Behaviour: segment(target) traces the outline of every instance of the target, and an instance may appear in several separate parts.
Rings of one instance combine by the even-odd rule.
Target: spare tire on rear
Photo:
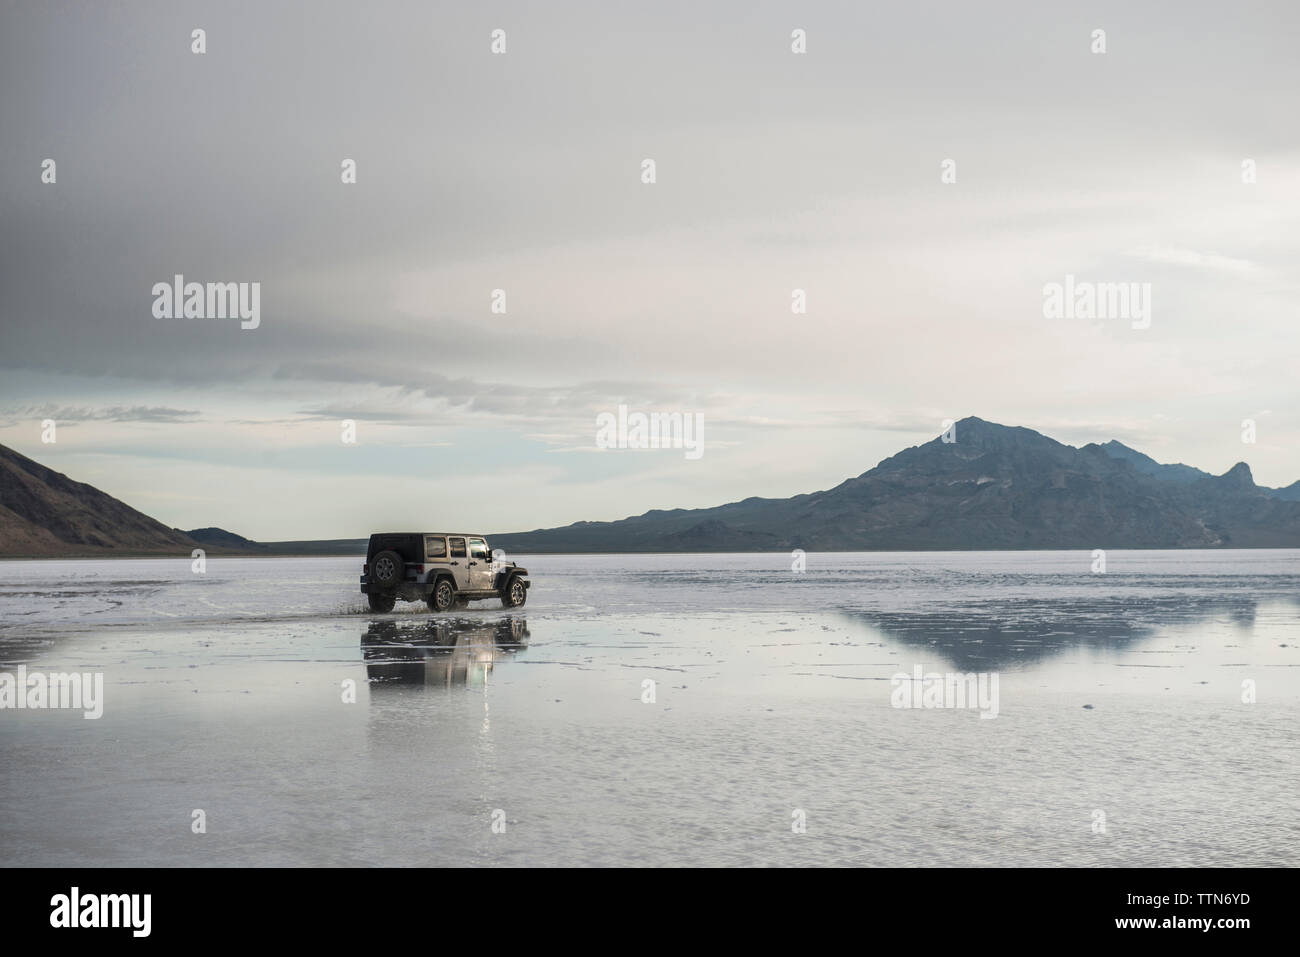
[[[374,583],[386,588],[395,586],[403,579],[404,561],[396,551],[386,550],[378,553],[370,564],[370,578]]]

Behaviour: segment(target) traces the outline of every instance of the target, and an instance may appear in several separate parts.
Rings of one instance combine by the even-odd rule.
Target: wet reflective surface
[[[793,575],[788,556],[528,556],[535,583],[525,608],[505,611],[492,601],[438,617],[413,604],[374,616],[354,593],[355,562],[329,559],[210,560],[206,577],[191,575],[188,562],[0,563],[0,668],[103,671],[105,716],[88,722],[77,712],[0,710],[0,864],[1122,864],[1126,865],[1300,863],[1297,726],[1300,715],[1300,552],[1110,553],[1108,575],[1091,575],[1088,553],[809,555],[807,572]],[[999,674],[999,717],[986,721],[973,709],[891,707],[892,676],[914,670]],[[207,834],[190,833],[194,808],[207,812]],[[807,833],[791,832],[793,810],[806,813]]]
[[[495,619],[445,618],[431,615],[428,621],[404,622],[389,620],[371,620],[360,638],[368,682],[377,687],[401,684],[447,689],[457,685],[477,688],[485,685],[494,666],[514,652],[526,647],[529,634],[525,618],[507,616]]]

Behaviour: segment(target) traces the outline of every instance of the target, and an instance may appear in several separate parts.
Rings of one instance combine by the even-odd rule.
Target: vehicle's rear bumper
[[[360,578],[360,593],[365,594],[387,594],[409,592],[416,592],[425,594],[432,589],[432,583],[415,580],[407,580],[395,586],[384,588],[376,584],[368,582],[367,576],[363,574]]]

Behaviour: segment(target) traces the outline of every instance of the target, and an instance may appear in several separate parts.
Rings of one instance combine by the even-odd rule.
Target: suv
[[[484,536],[459,533],[381,533],[371,535],[360,581],[360,591],[368,596],[370,609],[376,612],[390,612],[398,598],[407,601],[425,601],[431,611],[446,611],[454,606],[463,608],[472,600],[500,598],[504,607],[510,608],[524,605],[531,582],[527,578],[527,570],[511,562],[495,561]]]

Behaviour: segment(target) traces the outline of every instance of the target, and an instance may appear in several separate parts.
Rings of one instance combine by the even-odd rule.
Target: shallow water
[[[527,606],[507,613],[494,601],[441,617],[409,604],[388,615],[369,614],[356,587],[359,559],[210,559],[202,576],[185,561],[0,562],[0,670],[103,672],[104,717],[88,721],[76,710],[0,710],[0,865],[535,864],[1244,865],[1300,863],[1297,726],[1300,710],[1300,551],[1110,552],[1102,575],[1085,552],[810,554],[803,574],[783,555],[546,556],[519,558],[535,579]],[[979,707],[899,708],[898,672],[997,676],[997,718],[983,719]],[[206,834],[190,829],[195,808],[206,812]]]

